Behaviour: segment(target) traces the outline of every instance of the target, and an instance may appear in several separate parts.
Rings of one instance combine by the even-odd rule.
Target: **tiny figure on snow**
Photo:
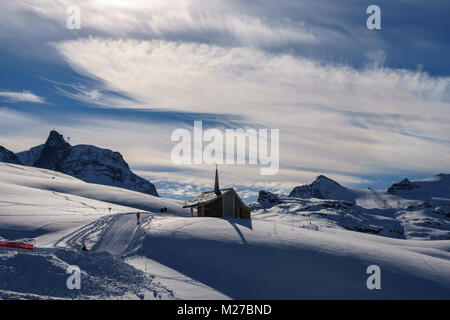
[[[88,251],[88,250],[85,244],[83,244],[82,251]]]
[[[140,212],[138,212],[136,213],[137,223],[141,222],[139,221],[140,219]]]

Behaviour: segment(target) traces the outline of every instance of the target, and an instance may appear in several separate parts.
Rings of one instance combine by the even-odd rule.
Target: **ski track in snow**
[[[59,196],[68,201],[74,202],[95,210],[98,210],[98,208],[87,204],[81,201],[72,200],[69,196],[63,195],[58,193],[54,191],[52,191],[53,194],[57,196]]]
[[[56,247],[68,247],[72,249],[80,249],[82,244],[88,240],[89,240],[89,237],[99,231],[103,231],[106,225],[112,220],[118,219],[116,215],[112,215],[110,216],[106,216],[94,221],[94,222],[90,223],[83,227],[71,233],[57,241],[54,245]]]
[[[128,248],[139,243],[139,239],[134,239],[141,234],[140,223],[138,224],[134,213],[130,214],[122,214],[110,224],[106,231],[101,238],[95,250],[106,251],[114,255],[121,255],[129,251]],[[141,222],[147,219],[151,219],[151,215],[147,213],[141,213]]]
[[[131,213],[119,214],[103,217],[75,231],[56,242],[54,246],[79,250],[83,243],[91,243],[90,252],[107,252],[143,272],[154,281],[152,283],[167,292],[167,297],[175,299],[228,299],[230,298],[201,283],[177,271],[163,265],[146,257],[142,257],[133,255],[140,245],[147,232],[143,230],[149,226],[155,214],[141,212],[140,222],[137,223],[135,212]],[[174,232],[181,230],[182,226],[173,231]]]

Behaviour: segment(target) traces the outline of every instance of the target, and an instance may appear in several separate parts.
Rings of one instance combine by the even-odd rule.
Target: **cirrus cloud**
[[[226,115],[240,118],[242,127],[264,127],[280,129],[281,170],[300,170],[319,172],[334,168],[335,174],[352,175],[356,172],[375,175],[398,170],[445,171],[450,157],[450,116],[448,111],[450,106],[450,77],[433,77],[423,72],[389,68],[371,62],[366,68],[359,70],[343,64],[322,63],[294,55],[270,53],[256,48],[242,47],[231,48],[212,45],[156,40],[148,41],[92,38],[56,43],[54,45],[66,61],[79,73],[100,82],[103,99],[107,99],[113,108],[136,108],[211,114],[220,118]],[[116,92],[133,99],[128,101],[122,99],[115,101],[106,92]]]
[[[0,99],[1,99],[6,102],[21,102],[42,103],[46,103],[44,98],[38,96],[34,94],[29,91],[25,91],[20,92],[4,91],[0,91]]]

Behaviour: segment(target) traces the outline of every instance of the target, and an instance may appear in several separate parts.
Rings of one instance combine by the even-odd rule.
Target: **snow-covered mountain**
[[[3,162],[17,164],[21,164],[21,163],[18,157],[11,151],[7,149],[2,146],[0,146],[0,162]]]
[[[396,238],[437,240],[442,239],[450,239],[450,184],[449,175],[441,174],[431,178],[412,182],[405,180],[389,188],[387,192],[369,189],[361,190],[347,188],[328,178],[320,176],[311,184],[294,188],[289,196],[279,195],[265,191],[261,191],[257,202],[250,205],[253,210],[252,214],[267,219],[280,219],[287,220],[292,219],[306,227],[321,228],[334,228],[350,230]]]
[[[61,172],[75,177],[87,182],[119,187],[152,195],[158,196],[155,186],[147,180],[140,177],[132,172],[120,153],[105,149],[89,145],[80,145],[72,146],[64,140],[63,136],[55,131],[51,131],[45,144],[34,147],[29,150],[18,153],[17,158],[25,165],[37,167]]]
[[[44,144],[33,147],[29,149],[29,150],[17,153],[16,155],[23,165],[32,166],[39,157],[43,148],[44,148],[45,144]]]
[[[311,184],[299,186],[294,188],[289,195],[290,197],[303,198],[331,199],[340,200],[354,201],[356,195],[352,191],[342,186],[335,181],[323,175],[319,175]]]
[[[415,180],[411,181],[406,178],[398,183],[393,184],[387,191],[392,194],[399,196],[403,198],[427,201],[433,201],[446,200],[450,201],[450,174],[439,174],[429,178],[419,180]]]

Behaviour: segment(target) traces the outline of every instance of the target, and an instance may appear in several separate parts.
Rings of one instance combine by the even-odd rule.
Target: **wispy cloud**
[[[79,0],[76,4],[82,9],[82,28],[79,34],[89,33],[106,36],[131,37],[138,38],[149,37],[162,39],[202,41],[212,41],[217,43],[240,45],[255,45],[269,48],[291,44],[310,43],[317,41],[312,31],[301,21],[295,21],[288,19],[271,19],[249,13],[241,6],[235,6],[231,3],[214,0],[188,0],[154,1],[141,0],[127,1],[101,1]],[[70,33],[63,27],[67,18],[66,8],[74,4],[71,0],[46,1],[27,0],[3,4],[3,11],[16,15],[24,15],[31,14],[47,20],[53,27],[46,31],[51,33],[54,37],[70,37]],[[34,33],[39,37],[43,36],[26,23],[18,28]]]
[[[8,91],[0,91],[0,99],[4,101],[5,102],[21,102],[42,103],[46,103],[45,99],[34,94],[29,91],[16,92]]]
[[[286,54],[281,55],[268,53],[257,49],[244,47],[232,48],[201,44],[164,41],[111,40],[99,38],[89,38],[55,44],[56,48],[77,72],[103,82],[106,90],[122,92],[142,102],[142,108],[164,108],[181,111],[218,112],[224,110],[234,113],[248,112],[254,116],[257,108],[264,106],[321,105],[334,109],[382,114],[391,110],[395,102],[396,106],[394,113],[405,114],[422,110],[424,103],[448,103],[450,80],[446,77],[431,77],[425,73],[380,67],[358,70],[345,65],[317,63],[313,60]],[[248,106],[243,110],[242,105]],[[385,104],[379,102],[390,102]]]
[[[147,40],[154,39],[211,44],[233,47],[240,46],[252,46],[268,50],[293,52],[322,60],[344,61],[361,66],[366,58],[367,53],[376,50],[389,50],[389,63],[416,68],[419,64],[438,72],[444,70],[448,73],[445,57],[449,47],[445,32],[448,20],[446,15],[448,4],[446,0],[435,0],[432,6],[425,5],[419,1],[395,1],[383,2],[383,20],[382,32],[371,32],[365,27],[366,6],[358,1],[348,1],[343,5],[333,0],[311,0],[295,1],[291,0],[267,1],[176,0],[159,1],[139,0],[127,1],[79,0],[75,3],[71,0],[42,1],[38,0],[2,1],[0,8],[3,14],[0,24],[2,43],[7,43],[6,49],[23,53],[23,44],[34,48],[27,54],[38,55],[42,60],[53,56],[46,46],[46,42],[67,40],[91,36],[124,39],[128,38]],[[80,30],[70,30],[66,29],[67,7],[76,4],[81,8],[82,26]]]
[[[133,108],[162,109],[174,112],[191,112],[229,115],[240,117],[242,126],[261,126],[281,129],[281,163],[283,168],[309,168],[310,172],[336,168],[335,172],[350,175],[355,172],[378,174],[386,170],[392,171],[406,168],[418,170],[446,170],[445,159],[449,159],[450,153],[447,142],[450,138],[450,117],[448,110],[450,103],[450,77],[434,77],[422,72],[382,67],[383,53],[374,56],[366,68],[359,70],[343,64],[323,64],[307,58],[292,55],[270,53],[254,48],[243,47],[231,48],[212,45],[164,41],[113,40],[98,38],[90,38],[54,44],[65,60],[84,76],[102,82],[104,99],[109,96],[104,92],[120,92],[134,99],[128,105]],[[126,104],[121,101],[111,107],[126,108]]]

